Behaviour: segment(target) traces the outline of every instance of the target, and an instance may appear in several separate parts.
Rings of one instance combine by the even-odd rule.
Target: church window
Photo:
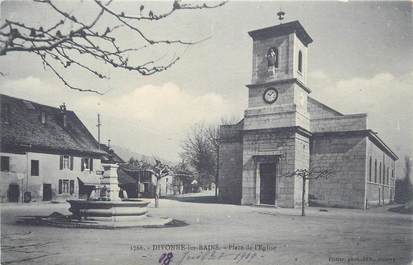
[[[302,54],[301,49],[298,54],[298,70],[301,74],[302,70]]]
[[[372,179],[372,157],[370,157],[369,162],[369,180],[371,183]]]
[[[269,49],[266,56],[268,65],[268,67],[273,67],[278,68],[279,54],[278,49],[274,47],[273,47]]]
[[[379,168],[379,183],[382,183],[382,165],[380,161]]]
[[[375,160],[374,176],[374,182],[377,183],[377,160]]]
[[[387,184],[388,186],[390,182],[389,179],[389,167],[387,167]]]

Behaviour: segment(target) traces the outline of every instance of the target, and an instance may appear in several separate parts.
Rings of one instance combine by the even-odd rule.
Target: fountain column
[[[120,199],[119,194],[120,189],[118,185],[118,177],[117,170],[119,166],[116,164],[109,164],[103,163],[105,164],[102,164],[104,171],[103,175],[102,175],[100,188],[102,193],[106,193],[99,196],[102,197],[102,195],[107,198],[111,201],[121,201],[121,197]],[[106,192],[104,191],[106,188]]]

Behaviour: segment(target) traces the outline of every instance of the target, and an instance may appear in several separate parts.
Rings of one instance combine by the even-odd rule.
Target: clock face
[[[265,102],[271,104],[275,102],[277,100],[278,96],[278,91],[274,88],[269,88],[267,89],[266,89],[263,95],[263,98]]]

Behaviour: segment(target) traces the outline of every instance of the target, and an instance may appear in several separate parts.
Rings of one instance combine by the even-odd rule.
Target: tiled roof
[[[29,101],[0,94],[1,115],[0,128],[2,150],[20,148],[27,150],[27,149],[40,152],[77,153],[81,153],[99,155],[103,155],[107,153],[99,149],[98,143],[92,135],[79,119],[74,112],[69,110],[63,111],[59,108],[44,105]],[[66,116],[66,127],[63,123],[63,112]],[[42,124],[42,113],[44,113],[46,122]]]
[[[120,163],[118,164],[125,163],[125,162],[122,158],[115,153],[113,149],[104,144],[100,144],[100,149],[103,150],[108,153],[107,160],[111,162]]]
[[[139,177],[129,174],[122,169],[123,168],[118,168],[117,172],[118,174],[118,180],[120,184],[129,184],[133,183],[134,184],[138,182],[139,181]]]

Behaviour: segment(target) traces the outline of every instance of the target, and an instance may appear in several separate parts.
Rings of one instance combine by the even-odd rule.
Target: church
[[[394,198],[395,184],[395,163],[397,156],[368,125],[368,114],[343,114],[311,97],[311,89],[307,86],[308,48],[313,41],[299,21],[294,21],[248,32],[253,41],[252,58],[252,79],[248,87],[248,106],[244,113],[244,118],[236,124],[220,126],[220,135],[218,181],[220,201],[246,205],[268,205],[291,208],[301,206],[303,191],[302,179],[292,173],[299,169],[314,169],[329,170],[333,172],[330,177],[307,181],[304,196],[305,204],[323,206],[365,209],[373,205],[383,205],[391,202]]]

